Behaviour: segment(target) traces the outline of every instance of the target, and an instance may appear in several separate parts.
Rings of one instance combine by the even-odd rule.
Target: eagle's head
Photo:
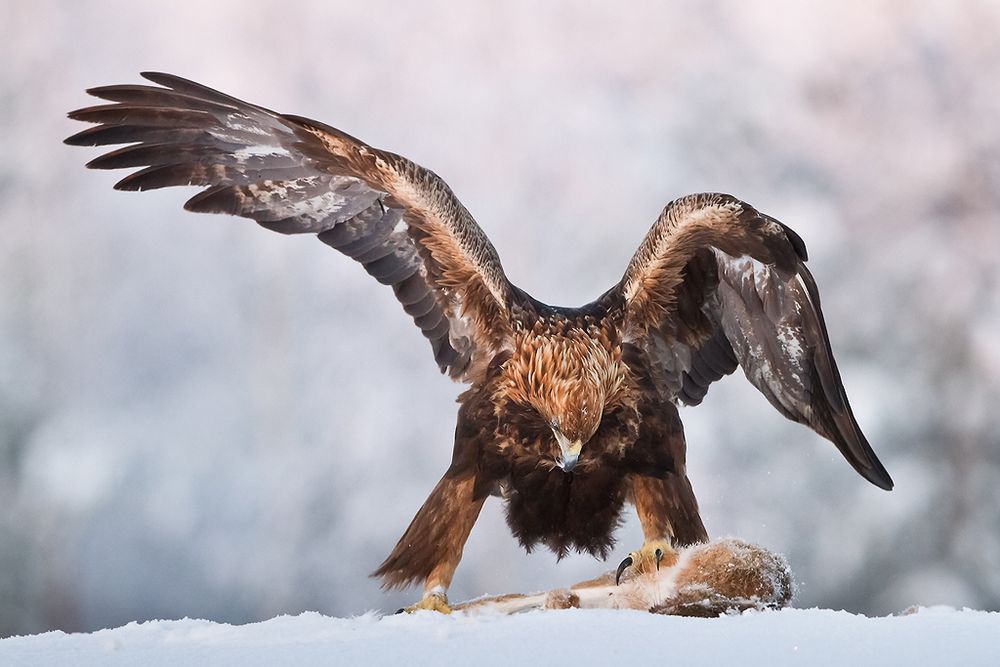
[[[625,386],[626,368],[622,362],[619,348],[607,344],[606,338],[590,336],[584,329],[575,329],[568,333],[533,335],[526,336],[504,367],[504,382],[500,384],[504,398],[530,411],[539,429],[547,428],[551,433],[539,434],[542,445],[549,445],[549,454],[557,466],[567,473],[576,467],[586,445],[597,431],[608,406],[618,400]]]
[[[576,466],[584,444],[590,440],[599,427],[605,407],[605,388],[590,378],[580,378],[572,387],[566,382],[555,382],[552,391],[536,396],[532,406],[547,423],[559,449],[557,463],[562,470],[569,473]]]

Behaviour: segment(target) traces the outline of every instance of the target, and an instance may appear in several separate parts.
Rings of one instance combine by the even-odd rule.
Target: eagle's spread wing
[[[692,405],[701,402],[710,384],[741,365],[747,377],[780,413],[831,440],[859,473],[880,488],[891,489],[892,481],[856,424],[832,354],[814,280],[804,263],[807,258],[804,242],[790,229],[729,195],[703,194],[681,198],[667,205],[631,261],[619,286],[626,305],[626,338],[645,350],[652,366],[653,380],[663,393]]]
[[[144,167],[115,184],[118,190],[142,190],[178,185],[208,186],[184,204],[189,211],[225,213],[251,218],[266,228],[283,233],[310,233],[360,263],[380,283],[391,285],[398,300],[430,341],[439,367],[457,379],[472,380],[498,347],[505,332],[507,302],[510,288],[494,248],[468,212],[439,176],[398,155],[376,149],[336,129],[308,119],[276,113],[170,74],[144,72],[142,76],[160,86],[123,85],[94,88],[88,93],[113,103],[70,112],[70,118],[98,124],[65,140],[72,145],[132,144],[96,158],[87,167],[103,169]]]

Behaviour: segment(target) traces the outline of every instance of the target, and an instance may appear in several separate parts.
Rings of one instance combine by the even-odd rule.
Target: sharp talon
[[[448,605],[446,595],[442,592],[433,592],[424,595],[418,602],[410,606],[400,609],[395,613],[413,613],[419,611],[432,611],[444,614],[450,614],[452,610]]]
[[[634,561],[631,555],[630,555],[623,559],[617,568],[615,580],[616,586],[620,584],[620,580],[623,573],[627,568],[632,566]]]
[[[655,559],[657,572],[660,568],[660,563],[664,556],[663,550],[658,547],[655,551]]]

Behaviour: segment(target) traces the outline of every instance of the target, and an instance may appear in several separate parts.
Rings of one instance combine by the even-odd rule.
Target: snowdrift
[[[262,623],[234,626],[200,620],[156,621],[72,636],[59,632],[0,640],[0,664],[7,666],[34,665],[133,665],[177,667],[187,665],[387,665],[473,665],[477,667],[521,665],[642,665],[667,661],[673,665],[831,665],[857,667],[869,665],[996,665],[1000,650],[1000,613],[930,607],[894,617],[871,618],[822,609],[787,609],[708,618],[665,616],[640,611],[571,609],[506,615],[417,613],[381,617],[372,613],[351,619],[329,618],[315,613],[278,617]]]

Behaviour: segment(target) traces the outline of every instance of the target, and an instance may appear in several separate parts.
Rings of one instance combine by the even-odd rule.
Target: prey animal
[[[306,118],[278,113],[170,74],[143,73],[153,85],[113,85],[87,91],[109,103],[70,112],[70,118],[95,124],[65,141],[79,146],[127,145],[93,159],[87,166],[98,169],[140,168],[115,184],[119,190],[142,190],[173,186],[199,186],[204,189],[184,203],[186,210],[242,216],[283,234],[310,234],[361,264],[378,282],[389,287],[428,341],[439,369],[468,388],[460,396],[452,462],[385,561],[374,572],[389,588],[422,583],[424,596],[413,608],[448,610],[446,593],[486,497],[502,497],[510,530],[526,549],[543,544],[560,556],[571,550],[607,557],[626,503],[635,506],[645,543],[622,563],[638,572],[651,572],[672,548],[708,540],[685,468],[685,442],[677,404],[698,405],[711,384],[741,366],[747,378],[783,416],[807,426],[832,442],[860,475],[885,490],[893,483],[856,423],[834,360],[803,240],[783,223],[726,194],[694,194],[668,203],[648,232],[618,283],[592,302],[576,309],[542,304],[507,279],[493,245],[441,177],[405,158],[373,147],[337,129]]]

